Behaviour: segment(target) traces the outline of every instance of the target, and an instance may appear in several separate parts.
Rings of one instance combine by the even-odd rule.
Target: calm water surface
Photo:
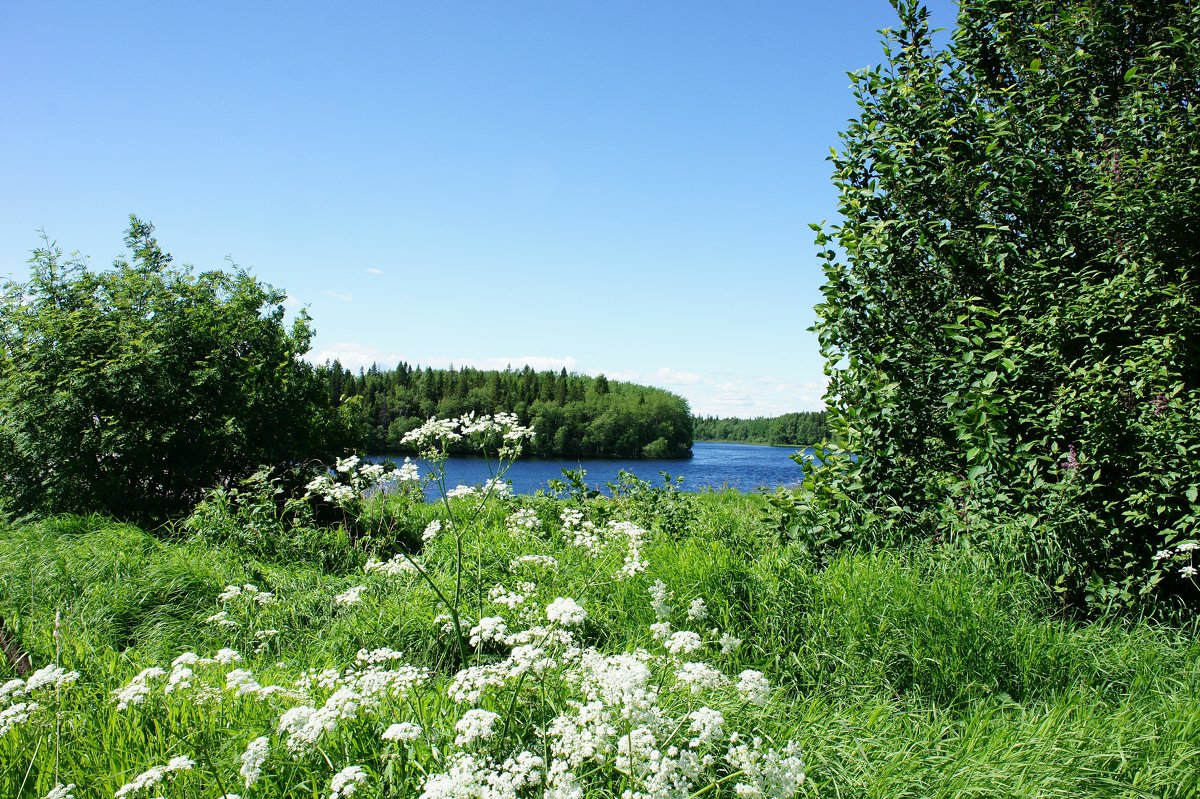
[[[693,446],[694,458],[684,460],[558,459],[523,460],[514,464],[506,474],[516,494],[529,494],[548,489],[548,480],[562,479],[562,469],[584,469],[588,485],[608,493],[605,484],[616,481],[620,470],[628,471],[653,484],[662,485],[661,472],[667,472],[672,478],[683,476],[682,489],[689,491],[729,488],[747,492],[795,484],[802,479],[801,467],[788,457],[798,450],[784,447],[773,447],[731,443],[697,442]],[[476,458],[452,457],[446,463],[447,486],[480,484],[490,477],[485,461]],[[427,472],[426,463],[418,461],[423,475]]]

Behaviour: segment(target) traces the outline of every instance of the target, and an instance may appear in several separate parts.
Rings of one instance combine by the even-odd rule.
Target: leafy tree
[[[833,158],[842,222],[817,236],[824,251],[826,283],[817,327],[831,379],[828,400],[845,447],[862,459],[837,459],[821,478],[841,486],[827,495],[861,497],[855,522],[878,522],[885,537],[930,529],[941,513],[995,517],[1023,530],[1031,562],[1070,596],[1098,604],[1135,603],[1151,595],[1195,598],[1195,583],[1156,553],[1196,539],[1200,460],[1200,239],[1200,5],[1183,0],[964,0],[951,46],[935,49],[923,7],[903,0],[897,29],[885,31],[886,61],[852,75],[860,109]]]
[[[160,248],[151,225],[133,217],[125,239],[133,260],[118,260],[111,271],[94,272],[78,259],[66,259],[51,242],[34,252],[29,282],[8,282],[0,309],[0,462],[3,490],[17,509],[107,513],[123,518],[155,522],[189,509],[209,486],[228,485],[253,473],[260,464],[276,465],[330,454],[345,441],[322,384],[302,357],[313,333],[303,312],[289,328],[284,324],[283,292],[265,286],[243,271],[193,273],[171,266],[171,256]]]

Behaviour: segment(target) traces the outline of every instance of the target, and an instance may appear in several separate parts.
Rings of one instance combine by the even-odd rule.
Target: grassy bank
[[[730,493],[687,495],[659,490],[617,499],[489,498],[456,537],[443,530],[424,543],[420,532],[471,497],[441,507],[397,501],[354,546],[341,529],[246,524],[245,511],[215,514],[160,536],[101,518],[57,517],[0,530],[0,614],[36,668],[57,664],[46,685],[0,698],[0,715],[20,703],[41,706],[0,734],[0,796],[44,797],[57,785],[74,785],[73,797],[111,797],[152,769],[186,756],[192,766],[162,773],[160,785],[126,789],[127,796],[340,797],[351,782],[361,796],[478,795],[432,778],[486,753],[503,774],[502,756],[531,751],[549,762],[557,745],[539,730],[570,713],[587,689],[571,681],[572,647],[605,656],[642,651],[658,718],[678,721],[655,728],[656,746],[697,753],[699,777],[669,789],[653,783],[651,761],[620,761],[621,734],[575,769],[582,795],[732,796],[757,789],[727,756],[731,737],[782,757],[787,741],[797,744],[806,774],[797,795],[836,797],[1062,796],[1189,797],[1200,794],[1200,644],[1193,628],[1114,622],[1073,623],[1056,617],[1054,601],[1033,580],[961,542],[890,552],[840,552],[821,567],[799,546],[780,540],[765,497]],[[437,592],[459,591],[464,630],[484,618],[504,618],[510,630],[544,629],[538,644],[557,665],[489,685],[468,702],[449,696],[462,659]],[[348,685],[361,697],[308,746],[293,746],[288,710],[320,705]],[[520,642],[482,634],[467,656],[478,670],[506,662]],[[410,667],[423,676],[371,699],[362,676],[383,662],[391,673]],[[503,730],[465,742],[460,720],[475,706],[494,712]],[[363,571],[371,553],[384,563],[407,546],[431,580],[405,566],[392,575]],[[764,673],[773,691],[752,701],[733,687],[747,670]],[[688,725],[700,708],[720,711],[724,728],[712,741]],[[569,597],[587,614],[582,621],[547,622],[546,608]],[[270,747],[260,775],[246,785],[247,754],[259,737]],[[117,708],[143,670],[155,667],[140,701]],[[633,522],[642,532],[635,545],[644,570],[629,567],[633,537],[608,522]],[[495,795],[542,796],[544,783],[499,787]],[[358,653],[387,647],[403,658],[366,665]],[[421,727],[413,740],[382,737],[399,721]],[[710,668],[700,686],[679,676],[686,662]],[[498,583],[527,599],[510,607],[490,589]],[[790,788],[762,777],[756,785],[764,796]],[[670,636],[694,630],[698,649]],[[561,634],[572,640],[560,650],[545,642]],[[589,550],[587,520],[600,542]],[[18,674],[4,663],[0,684]],[[571,794],[560,784],[546,795]]]

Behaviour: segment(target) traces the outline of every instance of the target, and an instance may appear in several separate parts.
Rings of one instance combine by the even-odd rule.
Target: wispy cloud
[[[566,369],[570,372],[576,369],[577,361],[574,356],[523,355],[525,356],[500,356],[484,358],[452,358],[445,356],[440,356],[421,362],[421,366],[430,366],[434,368],[446,368],[452,365],[456,367],[469,367],[482,370],[503,370],[510,367],[517,371],[527,365],[537,371]]]
[[[384,274],[384,270],[374,267],[369,267],[364,270],[368,273],[375,275],[380,275]]]
[[[657,386],[679,394],[688,400],[692,410],[696,415],[750,418],[762,416],[775,416],[790,412],[822,410],[824,405],[825,380],[792,382],[778,376],[760,375],[745,375],[723,372],[705,374],[665,367],[648,372],[624,371],[606,373],[608,377],[619,380]]]
[[[336,292],[331,290],[327,290],[323,292],[324,295],[346,303],[351,303],[353,299],[352,294]]]
[[[375,347],[354,342],[337,342],[318,351],[309,353],[306,359],[315,364],[337,361],[344,367],[352,371],[369,368],[374,364],[378,364],[381,369],[393,369],[404,358],[401,354],[382,350]]]

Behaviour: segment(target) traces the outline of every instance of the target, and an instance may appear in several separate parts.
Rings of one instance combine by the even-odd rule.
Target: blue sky
[[[121,253],[128,213],[150,220],[177,263],[219,269],[228,256],[308,309],[317,326],[312,359],[338,358],[347,366],[411,364],[558,368],[663,386],[687,397],[696,413],[726,416],[768,415],[821,408],[822,366],[810,327],[822,277],[808,223],[835,220],[836,201],[826,157],[855,108],[845,72],[882,60],[877,31],[896,19],[888,1],[720,3],[714,2],[241,3],[7,2],[0,9],[0,273],[22,280],[40,230],[102,269]],[[939,0],[929,4],[936,26],[952,27],[955,3]]]

